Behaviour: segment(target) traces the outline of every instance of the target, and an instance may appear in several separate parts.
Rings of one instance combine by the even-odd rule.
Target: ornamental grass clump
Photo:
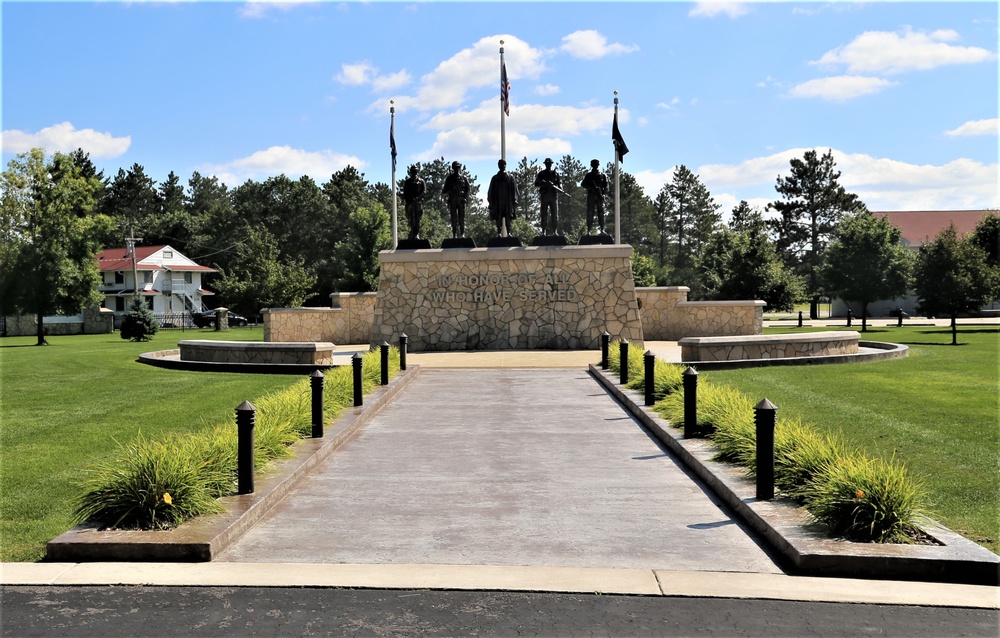
[[[921,505],[924,489],[895,458],[888,460],[857,455],[852,455],[824,465],[811,482],[805,508],[820,522],[828,526],[834,534],[853,541],[870,542],[910,542],[920,533],[914,521],[922,515]]]
[[[850,450],[839,435],[832,436],[820,433],[814,428],[804,424],[798,419],[788,419],[778,418],[775,430],[775,484],[784,494],[804,503],[810,494],[814,479],[821,474],[824,468],[837,465],[842,458],[860,454],[856,451]]]
[[[77,522],[92,522],[106,528],[155,530],[171,528],[194,516],[223,511],[218,498],[235,493],[238,467],[238,430],[234,412],[226,421],[199,433],[158,442],[139,437],[135,442],[121,447],[119,454],[92,469],[74,513]],[[310,381],[305,379],[283,391],[261,397],[255,403],[254,458],[255,471],[261,471],[271,460],[292,456],[291,445],[312,432],[311,389]],[[327,420],[336,419],[347,406],[353,405],[353,371],[349,365],[327,371],[324,387],[324,411]],[[380,353],[376,350],[364,355],[362,371],[363,393],[371,393],[380,384]],[[398,350],[390,349],[390,377],[399,371]]]
[[[205,475],[205,462],[197,459],[192,453],[198,449],[188,438],[171,437],[162,442],[150,441],[140,436],[136,441],[123,447],[119,456],[96,467],[81,496],[75,513],[78,522],[90,521],[106,528],[133,529],[164,529],[172,527],[194,515],[216,512],[223,510],[212,493]]]
[[[827,526],[833,535],[855,541],[894,542],[909,542],[921,535],[916,522],[923,514],[921,503],[926,501],[924,486],[912,478],[903,466],[895,461],[869,457],[846,444],[841,436],[824,434],[796,419],[777,420],[774,433],[775,486],[786,496],[802,504],[817,521]],[[748,478],[756,475],[756,417],[753,400],[733,388],[702,381],[698,387],[697,423],[693,431],[709,438],[717,450],[712,460],[732,463],[747,469]],[[684,425],[683,376],[680,382],[651,408],[677,428]]]

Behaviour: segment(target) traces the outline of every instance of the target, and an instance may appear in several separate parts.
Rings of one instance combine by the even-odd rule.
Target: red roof
[[[953,222],[960,237],[973,231],[980,220],[987,216],[992,211],[986,210],[961,210],[959,211],[873,211],[874,215],[886,218],[891,224],[899,229],[904,240],[908,245],[916,246],[934,239]]]
[[[161,266],[156,264],[143,264],[143,260],[166,248],[171,248],[167,245],[159,245],[155,246],[135,246],[136,270],[145,271],[169,270],[174,271],[184,271],[215,272],[215,270],[206,266],[182,264]],[[126,247],[106,249],[97,255],[99,268],[102,272],[130,270],[134,267]],[[175,250],[176,255],[181,255]]]

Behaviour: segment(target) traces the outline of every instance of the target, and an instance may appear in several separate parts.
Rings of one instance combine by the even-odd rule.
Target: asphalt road
[[[102,638],[159,636],[585,636],[895,636],[906,637],[999,636],[1000,614],[997,610],[784,601],[503,592],[364,590],[309,588],[133,587],[70,587],[8,586],[0,588],[2,636],[97,636]]]

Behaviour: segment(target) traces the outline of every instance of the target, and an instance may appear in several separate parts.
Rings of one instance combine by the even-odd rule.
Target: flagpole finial
[[[390,100],[390,113],[393,114],[394,114],[394,100]]]

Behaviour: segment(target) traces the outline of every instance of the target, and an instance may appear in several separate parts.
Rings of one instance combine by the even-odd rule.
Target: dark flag
[[[502,61],[501,66],[500,91],[502,106],[504,113],[509,116],[509,108],[510,104],[509,99],[509,93],[511,86],[509,83],[505,65]]]
[[[618,125],[618,121],[617,106],[614,116],[612,132],[612,138],[614,143],[616,154],[616,161],[623,162],[624,155],[628,153],[629,150],[620,132]]]
[[[397,155],[396,144],[394,138],[394,121],[391,121],[390,130],[390,143],[392,162],[392,171],[395,172],[397,165]]]

